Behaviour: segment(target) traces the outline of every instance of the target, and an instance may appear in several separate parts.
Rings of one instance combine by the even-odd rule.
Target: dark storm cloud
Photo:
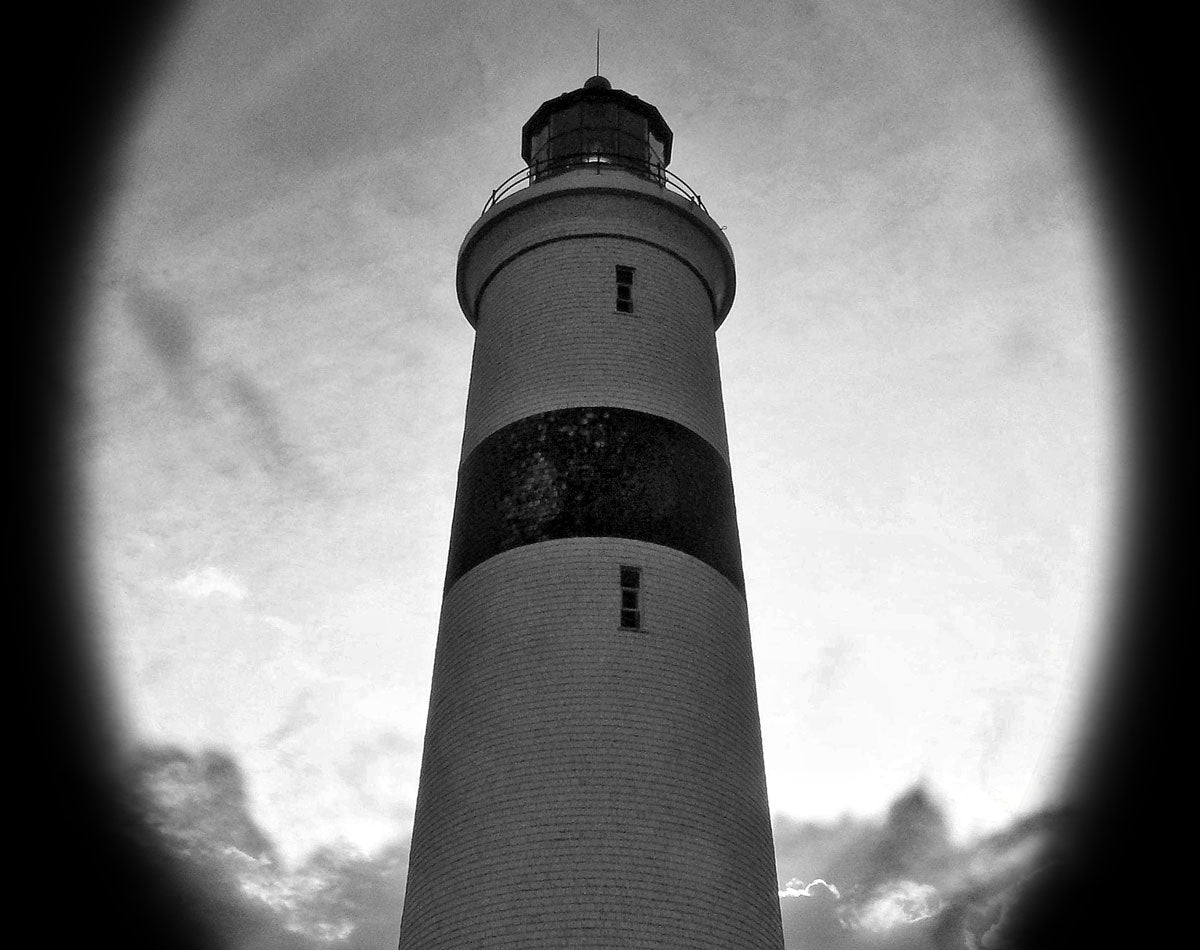
[[[232,847],[256,860],[276,861],[277,857],[269,840],[249,817],[243,775],[234,760],[224,753],[211,751],[193,757],[175,748],[146,748],[141,750],[134,766],[135,788],[145,805],[148,821],[182,851],[203,853],[210,848]]]
[[[930,907],[936,907],[933,881],[942,881],[956,854],[948,839],[942,811],[926,790],[918,786],[901,795],[892,805],[883,823],[844,819],[832,825],[778,820],[774,834],[781,880],[825,880],[827,887],[808,888],[811,896],[783,897],[781,903],[787,947],[818,947],[836,950],[873,946],[890,948],[934,946],[926,942]],[[884,932],[878,930],[884,921],[894,922]]]
[[[1061,817],[1046,812],[1021,820],[1008,829],[967,846],[955,846],[948,838],[943,812],[926,790],[917,787],[898,797],[881,823],[846,818],[834,824],[798,823],[783,819],[776,822],[775,838],[781,881],[789,882],[780,901],[788,950],[829,950],[1019,950],[1021,930],[1039,899],[1039,888],[1051,878],[1055,860],[1053,845],[1060,832]]]
[[[353,924],[353,930],[347,934],[342,943],[333,944],[346,950],[374,950],[393,946],[398,939],[400,918],[408,860],[407,845],[395,843],[370,859],[350,858],[333,851],[317,853],[305,866],[319,872],[326,884],[312,905],[312,913],[319,918],[348,920]]]
[[[899,797],[881,822],[846,819],[831,825],[778,821],[775,836],[781,870],[805,871],[807,883],[794,878],[781,900],[787,950],[1020,950],[1023,927],[1052,894],[1041,889],[1054,879],[1054,842],[1061,829],[1061,816],[1037,814],[968,847],[956,847],[948,841],[942,810],[924,789],[917,787]],[[408,847],[397,842],[369,859],[337,847],[322,848],[294,870],[281,865],[272,843],[250,816],[241,770],[230,756],[216,752],[193,754],[171,748],[143,749],[132,771],[132,783],[151,845],[162,849],[185,883],[190,912],[220,935],[219,950],[366,950],[394,945],[398,934]]]
[[[333,846],[319,851],[294,870],[283,867],[270,840],[250,817],[241,770],[228,755],[212,751],[194,755],[176,748],[142,749],[131,771],[130,785],[145,827],[146,847],[159,849],[182,883],[189,913],[216,934],[215,950],[315,950],[320,947],[341,950],[374,950],[394,944],[398,934],[408,848],[397,842],[370,859]]]
[[[228,863],[229,854],[272,860],[271,844],[248,816],[240,772],[230,758],[215,752],[195,757],[175,748],[158,747],[141,749],[130,770],[129,787],[142,824],[143,851],[155,854],[165,873],[174,878],[182,913],[205,931],[212,950],[310,950],[310,945],[286,942],[286,934],[268,908],[246,897]]]
[[[940,808],[924,788],[916,787],[898,798],[891,806],[880,836],[868,856],[867,873],[860,886],[869,888],[894,879],[922,879],[941,878],[955,853],[949,842],[944,817]]]

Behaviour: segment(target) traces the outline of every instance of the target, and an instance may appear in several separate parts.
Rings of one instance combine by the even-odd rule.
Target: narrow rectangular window
[[[628,313],[633,312],[632,290],[635,268],[627,266],[616,265],[616,287],[617,291],[616,306],[617,311]]]
[[[620,617],[620,624],[622,628],[635,629],[641,629],[640,588],[641,572],[639,568],[621,565],[620,570],[621,602]]]

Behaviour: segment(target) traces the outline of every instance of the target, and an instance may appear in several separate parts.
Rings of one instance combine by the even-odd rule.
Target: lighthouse
[[[457,294],[475,343],[399,946],[403,950],[781,950],[783,944],[747,610],[715,335],[734,301],[735,271],[731,247],[695,192],[670,170],[673,134],[657,108],[597,76],[538,107],[520,133],[524,169],[496,189],[462,243],[457,262]]]

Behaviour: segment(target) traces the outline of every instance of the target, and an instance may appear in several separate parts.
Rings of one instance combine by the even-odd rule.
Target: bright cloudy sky
[[[880,815],[917,782],[940,802],[954,840],[994,831],[1046,804],[1069,754],[1103,622],[1120,475],[1113,314],[1090,171],[1045,49],[1011,4],[944,0],[824,2],[533,3],[213,1],[186,10],[159,53],[121,147],[120,171],[93,256],[86,356],[87,413],[79,437],[89,503],[88,545],[115,702],[131,741],[225,752],[245,775],[247,810],[292,866],[327,844],[376,854],[408,836],[415,794],[473,339],[453,293],[456,250],[494,186],[520,167],[519,128],[541,102],[580,85],[593,70],[595,28],[602,28],[602,73],[658,107],[675,132],[673,169],[699,191],[738,259],[738,298],[718,335],[759,688],[770,798],[778,819],[811,823]]]

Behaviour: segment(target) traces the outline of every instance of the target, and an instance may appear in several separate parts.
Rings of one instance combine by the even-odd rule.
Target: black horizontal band
[[[724,459],[708,442],[682,425],[651,414],[611,407],[583,407],[556,410],[528,417],[498,430],[474,448],[460,468],[446,582],[447,591],[465,572],[494,555],[524,545],[563,538],[608,537],[640,540],[670,547],[705,561],[745,593],[730,469]]]

